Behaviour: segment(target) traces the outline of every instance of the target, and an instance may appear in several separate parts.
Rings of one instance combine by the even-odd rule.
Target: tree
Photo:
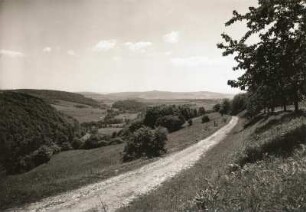
[[[169,132],[173,132],[178,130],[181,129],[182,125],[185,123],[185,119],[182,117],[172,115],[168,115],[166,116],[160,117],[156,122],[156,126],[161,126],[167,128]]]
[[[159,156],[164,153],[166,152],[165,145],[165,143],[167,139],[167,132],[168,131],[163,128],[158,128],[155,130],[153,130],[148,127],[142,127],[134,132],[127,143],[124,149],[123,156],[123,161],[129,161],[145,156],[151,158],[149,157],[154,157]]]
[[[236,95],[235,95],[233,99],[231,101],[231,108],[230,110],[232,115],[236,115],[246,109],[247,102],[247,98],[248,98],[247,94],[238,94]]]
[[[229,100],[228,99],[224,99],[221,104],[220,110],[219,111],[222,116],[225,114],[229,114],[231,106],[231,104]]]
[[[202,106],[203,107],[199,107],[198,113],[200,116],[205,114],[206,112],[205,108]]]
[[[216,112],[220,112],[219,111],[221,107],[221,105],[222,104],[218,103],[213,106],[213,110]]]
[[[206,115],[205,114],[202,118],[202,123],[206,123],[210,121],[209,117]]]
[[[298,103],[305,94],[303,87],[306,77],[306,23],[305,19],[306,9],[306,5],[304,0],[272,0],[274,1],[258,0],[259,5],[257,8],[251,7],[246,14],[242,15],[235,11],[233,13],[233,18],[226,23],[227,27],[238,21],[245,21],[247,25],[248,31],[239,40],[235,40],[226,34],[221,34],[226,44],[222,43],[218,44],[218,48],[224,49],[223,55],[226,56],[234,54],[237,65],[234,70],[240,69],[245,71],[243,75],[236,80],[229,80],[228,84],[233,87],[238,87],[251,93],[253,98],[259,97],[263,100],[261,107],[273,109],[276,106],[283,105],[285,111],[287,103],[294,102],[296,112],[299,108]],[[259,41],[251,44],[247,40],[252,36],[257,36]],[[262,91],[257,92],[258,88]]]

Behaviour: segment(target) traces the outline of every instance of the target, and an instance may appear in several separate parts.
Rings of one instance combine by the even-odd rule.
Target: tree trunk
[[[287,110],[286,104],[283,105],[284,112],[288,111]]]

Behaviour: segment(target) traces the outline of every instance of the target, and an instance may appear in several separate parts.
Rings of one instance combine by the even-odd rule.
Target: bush
[[[246,109],[247,101],[247,94],[237,94],[237,96],[236,94],[231,102],[231,113],[232,115],[236,115]]]
[[[114,145],[124,143],[124,140],[121,138],[117,137],[117,138],[110,139],[112,140],[109,142],[109,145]]]
[[[179,130],[185,122],[184,118],[182,117],[172,115],[169,115],[162,117],[157,120],[156,123],[157,126],[161,126],[167,128],[169,132],[173,132]]]
[[[65,142],[61,144],[61,150],[63,151],[67,151],[72,149],[72,145],[68,142]]]
[[[144,126],[143,121],[144,120],[135,120],[137,121],[133,121],[128,128],[128,130],[132,133]]]
[[[219,111],[221,107],[221,104],[218,103],[213,106],[213,110],[216,112],[220,112]]]
[[[198,111],[198,113],[200,116],[205,114],[206,112],[205,108],[204,107],[200,107]]]
[[[206,115],[205,114],[202,118],[202,123],[206,123],[210,121],[209,117]]]
[[[159,128],[155,130],[153,130],[147,127],[142,127],[133,133],[125,147],[123,155],[123,161],[129,161],[145,156],[151,158],[149,157],[154,157],[159,156],[163,153],[165,152],[165,142],[167,139],[167,131],[163,128]]]
[[[97,140],[93,139],[89,139],[87,140],[86,140],[82,146],[83,149],[89,149],[98,148],[100,147],[109,145],[109,142],[108,142],[104,140]]]
[[[230,113],[231,105],[231,104],[230,100],[226,99],[225,98],[222,102],[219,112],[223,117],[224,114],[228,114]]]
[[[83,144],[82,140],[78,139],[74,139],[72,143],[71,144],[73,148],[73,149],[77,149],[81,148],[82,144]]]
[[[89,149],[98,148],[100,147],[109,145],[109,144],[108,140],[110,139],[109,136],[106,135],[92,134],[84,143],[81,147],[83,149]]]
[[[44,145],[39,148],[39,149],[34,152],[34,161],[35,165],[39,165],[47,162],[50,160],[52,155],[53,155],[53,152],[52,148],[49,147],[45,145]]]

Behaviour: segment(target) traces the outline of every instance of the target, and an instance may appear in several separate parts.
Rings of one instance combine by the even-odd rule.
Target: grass
[[[246,126],[245,120],[240,120],[239,124],[227,138],[209,152],[193,167],[184,171],[173,179],[165,183],[159,188],[135,201],[129,206],[119,211],[199,211],[290,211],[294,210],[301,211],[306,211],[306,202],[305,198],[306,190],[305,184],[306,176],[306,132],[305,128],[306,124],[306,118],[303,116],[298,116],[288,113],[279,113],[269,117],[262,117],[254,124]],[[288,147],[290,151],[284,151]]]
[[[108,178],[140,167],[157,159],[157,158],[149,160],[141,159],[126,163],[121,163],[121,154],[125,144],[120,144],[89,150],[73,150],[60,153],[51,158],[49,162],[38,167],[24,174],[1,177],[0,186],[0,210],[29,202],[33,202],[45,197],[78,188],[85,185],[103,180]],[[221,116],[216,113],[209,114],[212,121],[201,125],[200,119],[195,119],[192,126],[186,126],[181,130],[168,135],[167,149],[169,153],[181,150],[186,147],[211,134],[222,126],[226,124]],[[214,126],[214,120],[219,126]]]
[[[243,129],[243,122],[240,121],[228,138],[213,148],[192,167],[187,170],[182,171],[181,173],[172,179],[164,183],[158,188],[134,201],[128,206],[119,210],[119,212],[152,211],[186,211],[186,208],[191,206],[196,192],[200,188],[206,185],[207,179],[213,179],[219,175],[221,171],[227,168],[230,161],[233,160],[233,152],[239,151],[241,139],[242,138],[239,132]]]
[[[98,121],[103,120],[106,114],[106,110],[100,108],[82,104],[77,104],[72,102],[62,101],[60,100],[55,103],[51,105],[59,111],[74,118],[79,122],[81,123],[85,122]]]
[[[213,106],[216,104],[221,102],[221,100],[215,99],[193,99],[195,100],[189,99],[185,99],[187,100],[181,99],[174,100],[160,99],[144,99],[141,101],[151,106],[159,105],[163,104],[168,105],[182,105],[187,104],[192,105],[197,108],[201,107],[205,107],[206,110],[212,110]]]
[[[108,135],[112,135],[115,131],[116,133],[118,132],[123,129],[121,128],[108,127],[106,128],[100,128],[98,131],[99,134]]]

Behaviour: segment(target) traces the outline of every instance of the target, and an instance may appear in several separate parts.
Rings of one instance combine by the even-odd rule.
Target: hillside
[[[296,114],[288,112],[279,112],[269,116],[262,114],[251,120],[241,119],[235,129],[219,144],[210,151],[193,167],[183,172],[173,179],[165,183],[159,188],[136,200],[129,206],[118,211],[124,212],[141,211],[253,211],[305,211],[306,207],[305,195],[306,189],[305,185],[306,151],[306,114]]]
[[[216,99],[231,98],[235,95],[231,94],[225,94],[213,92],[204,91],[194,92],[180,92],[158,91],[148,91],[146,92],[124,92],[116,93],[102,94],[86,92],[82,93],[85,97],[92,98],[98,100],[110,99],[113,100],[134,99],[166,99],[170,100],[179,99]]]
[[[70,144],[78,132],[78,125],[76,121],[61,114],[43,100],[39,98],[22,93],[12,92],[6,92],[8,91],[0,93],[0,162],[5,168],[8,173],[17,173],[29,170],[40,164],[48,161],[52,155],[57,152],[71,148]]]
[[[80,94],[63,91],[51,90],[43,90],[25,89],[21,89],[17,90],[14,90],[12,91],[24,93],[26,94],[35,96],[45,100],[46,101],[50,103],[56,103],[56,102],[61,100],[64,101],[77,103],[87,105],[94,107],[99,107],[99,103],[96,101],[90,98],[84,96]]]

